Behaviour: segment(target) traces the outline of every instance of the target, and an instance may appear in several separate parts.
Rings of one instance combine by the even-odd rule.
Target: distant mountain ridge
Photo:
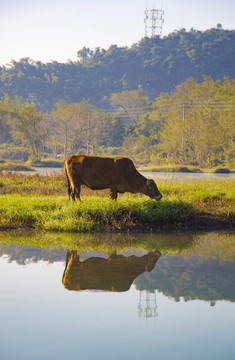
[[[107,108],[109,104],[108,99],[114,93],[129,90],[141,89],[153,101],[161,92],[173,92],[176,85],[184,82],[187,78],[192,77],[198,82],[202,81],[203,75],[209,76],[214,80],[221,80],[225,77],[235,78],[235,31],[217,28],[204,31],[192,30],[188,32],[184,29],[172,33],[165,37],[144,38],[130,47],[120,47],[113,45],[107,50],[98,48],[94,50],[84,48],[78,51],[78,58],[76,62],[59,63],[55,61],[50,63],[36,62],[26,57],[18,62],[13,60],[10,65],[0,67],[0,98],[6,93],[13,99],[16,95],[21,96],[23,101],[36,104],[37,108],[43,112],[50,111],[55,103],[61,100],[67,103],[80,102],[84,99],[90,99],[90,103],[101,108]]]

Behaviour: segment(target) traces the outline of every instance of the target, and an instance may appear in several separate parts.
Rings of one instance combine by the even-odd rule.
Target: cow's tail
[[[68,171],[67,165],[67,161],[65,161],[64,166],[65,173],[67,180],[68,187],[68,191],[69,201],[70,199],[70,195],[72,190],[69,176]]]

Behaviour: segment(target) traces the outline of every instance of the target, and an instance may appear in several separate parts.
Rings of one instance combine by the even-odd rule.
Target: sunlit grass
[[[33,227],[49,230],[71,231],[114,230],[120,230],[131,229],[136,226],[150,229],[151,226],[158,227],[169,224],[173,225],[188,218],[192,211],[191,206],[186,202],[175,200],[170,201],[166,200],[159,202],[143,197],[137,197],[133,198],[127,197],[123,197],[115,202],[108,198],[95,196],[91,197],[84,197],[83,201],[74,203],[68,200],[67,197],[61,196],[57,197],[53,196],[43,196],[39,197],[31,196],[22,196],[18,194],[13,195],[5,195],[0,197],[0,226]]]
[[[84,186],[82,190],[82,202],[68,201],[66,181],[63,174],[54,174],[50,176],[37,175],[25,175],[6,173],[8,174],[0,174],[0,227],[33,227],[39,229],[62,231],[76,231],[80,232],[91,231],[114,231],[138,229],[151,231],[157,229],[181,229],[196,223],[199,217],[206,216],[234,225],[235,221],[235,180],[231,179],[211,181],[207,180],[180,182],[172,181],[170,177],[164,181],[158,182],[158,186],[164,198],[158,202],[145,196],[129,194],[119,195],[117,201],[110,200],[108,190],[92,192]]]

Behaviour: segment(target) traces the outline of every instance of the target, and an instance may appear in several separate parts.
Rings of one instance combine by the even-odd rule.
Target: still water
[[[0,307],[1,311],[0,334],[0,360],[55,359],[198,359],[234,359],[235,349],[235,233],[215,232],[200,234],[114,235],[81,235],[0,233]],[[40,248],[33,245],[40,242]]]
[[[235,173],[227,173],[229,174],[223,173],[188,173],[178,172],[174,173],[166,172],[142,172],[143,175],[147,178],[151,178],[157,180],[170,182],[173,181],[195,181],[206,180],[206,179],[210,180],[233,179],[235,178]],[[42,174],[45,175],[49,175],[55,173],[60,173],[64,174],[64,169],[62,168],[55,168],[37,167],[39,168],[34,168],[34,171],[17,171],[18,173],[22,173],[28,175],[32,175],[36,173]]]

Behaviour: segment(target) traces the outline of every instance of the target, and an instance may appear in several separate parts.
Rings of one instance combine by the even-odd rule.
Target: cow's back
[[[98,176],[109,179],[115,177],[116,179],[123,178],[127,176],[131,176],[136,175],[137,171],[133,163],[129,158],[121,157],[106,157],[92,156],[78,155],[74,155],[67,159],[67,165],[70,170],[77,172],[84,176]]]
[[[136,175],[138,172],[135,167],[131,159],[123,157],[115,157],[114,159],[114,163],[115,171],[123,177],[136,176]]]

